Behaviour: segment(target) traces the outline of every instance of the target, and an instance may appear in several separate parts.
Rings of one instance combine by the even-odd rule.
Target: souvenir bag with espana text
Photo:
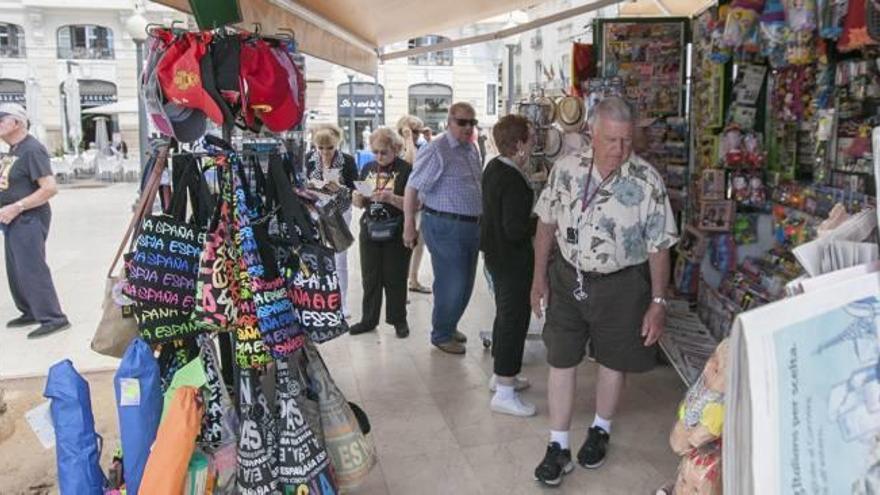
[[[199,271],[196,284],[196,302],[192,317],[195,324],[208,331],[229,331],[235,318],[234,311],[235,307],[231,300],[230,287],[233,276],[233,260],[231,254],[232,240],[231,236],[232,214],[232,179],[230,167],[226,155],[220,154],[212,158],[219,182],[219,198],[209,226],[199,264]]]
[[[232,278],[230,282],[230,295],[235,308],[234,315],[233,335],[235,344],[235,360],[240,368],[261,368],[272,361],[258,331],[257,315],[250,287],[248,272],[242,258],[242,238],[240,234],[240,217],[236,203],[235,195],[233,198],[231,234],[233,240],[230,254],[233,261],[232,268]],[[237,177],[237,170],[240,165],[239,156],[234,154],[229,156],[229,163],[231,168],[233,180]]]
[[[290,296],[294,303],[299,320],[311,339],[317,343],[326,342],[346,333],[349,329],[342,310],[340,289],[333,251],[325,246],[313,243],[306,243],[301,246],[296,257],[299,266],[292,275],[292,283],[290,289]]]
[[[290,295],[298,321],[314,342],[321,343],[331,340],[347,332],[348,326],[343,314],[339,282],[335,264],[334,250],[313,242],[299,243],[289,242],[287,246],[280,246],[277,251],[285,254],[281,258],[281,264],[288,282]],[[285,172],[281,163],[270,165],[271,180],[276,198],[279,204],[280,217],[283,223],[294,224],[301,215],[298,209],[301,205]]]
[[[370,439],[363,434],[356,416],[346,399],[334,382],[321,357],[314,345],[307,341],[305,349],[308,362],[307,367],[308,378],[314,382],[318,392],[320,413],[325,442],[325,448],[330,456],[339,488],[344,490],[356,488],[364,481],[376,462],[376,454]]]
[[[276,403],[279,414],[276,420],[278,434],[277,441],[277,455],[279,483],[284,493],[306,493],[314,495],[336,495],[338,491],[329,457],[298,404],[296,399],[304,385],[297,367],[291,368],[286,360],[279,360],[276,364]]]
[[[266,398],[263,394],[258,371],[243,369],[240,376],[240,431],[238,447],[237,494],[242,495],[264,495],[277,493],[277,477],[278,473],[275,452],[274,427]]]
[[[126,256],[126,273],[128,284],[124,292],[135,301],[135,314],[142,338],[149,343],[158,343],[194,335],[202,331],[192,322],[190,314],[195,305],[195,291],[201,251],[205,240],[205,233],[199,226],[197,201],[201,176],[195,161],[175,161],[175,166],[183,167],[172,201],[172,215],[152,215],[145,218],[133,252]],[[185,222],[187,191],[193,204],[193,222]]]
[[[239,168],[234,178],[234,191],[238,230],[237,234],[241,249],[241,264],[246,269],[252,297],[257,318],[257,324],[264,343],[271,356],[277,359],[286,357],[304,345],[304,333],[296,320],[293,305],[288,296],[286,284],[280,274],[270,245],[266,222],[257,222],[258,204],[251,206],[248,202],[249,197],[246,179],[243,168]],[[259,163],[254,163],[253,168],[259,186],[262,176]],[[259,197],[252,197],[255,204]],[[266,185],[263,177],[262,185]]]
[[[197,442],[204,452],[213,453],[227,445],[235,443],[238,429],[238,421],[235,409],[223,379],[215,346],[211,337],[207,335],[201,335],[197,337],[200,349],[206,380],[204,396],[205,412],[200,433]]]

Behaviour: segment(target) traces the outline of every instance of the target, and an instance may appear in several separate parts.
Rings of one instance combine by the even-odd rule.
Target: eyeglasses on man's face
[[[334,146],[317,146],[317,149],[320,151],[332,151],[336,149],[336,147]]]

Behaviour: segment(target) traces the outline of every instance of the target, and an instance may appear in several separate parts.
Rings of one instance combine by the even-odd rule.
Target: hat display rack
[[[316,347],[349,331],[342,312],[332,246],[324,236],[317,201],[301,186],[299,170],[303,165],[302,122],[305,109],[303,66],[292,31],[273,36],[225,28],[194,32],[172,26],[150,25],[142,84],[149,120],[164,139],[155,141],[140,202],[145,205],[134,217],[132,242],[123,241],[125,267],[116,304],[129,319],[132,334],[121,367],[141,376],[150,369],[152,380],[123,380],[123,387],[140,386],[139,396],[165,397],[166,414],[156,422],[120,421],[120,439],[140,437],[155,447],[134,458],[126,446],[123,475],[104,485],[108,493],[277,493],[335,494],[360,484],[376,462],[375,449],[367,436],[369,423],[364,411],[345,400]],[[171,191],[159,214],[150,214],[163,175],[167,173]],[[354,449],[364,455],[354,463],[345,456]],[[209,130],[208,120],[223,134]]]
[[[253,32],[225,27],[203,31],[182,30],[173,23],[169,28],[154,23],[147,27],[148,41],[144,70],[141,76],[145,103],[150,121],[159,132],[182,143],[191,143],[206,133],[208,120],[223,130],[223,138],[229,143],[235,126],[246,132],[258,133],[262,132],[283,133],[297,128],[303,119],[305,102],[305,80],[303,76],[303,57],[298,53],[294,31],[283,31],[272,36],[262,35],[260,24],[255,24]]]

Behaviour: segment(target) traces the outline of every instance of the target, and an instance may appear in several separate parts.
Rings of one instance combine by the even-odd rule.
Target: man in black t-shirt
[[[36,324],[41,325],[28,334],[28,338],[42,337],[70,327],[69,321],[61,309],[46,260],[45,242],[49,231],[51,212],[48,201],[58,192],[47,149],[28,133],[28,119],[24,108],[17,104],[0,104],[0,138],[11,147],[9,155],[0,155],[0,229],[4,234],[6,270],[11,293],[16,306],[22,314],[7,323],[7,327],[20,327]]]

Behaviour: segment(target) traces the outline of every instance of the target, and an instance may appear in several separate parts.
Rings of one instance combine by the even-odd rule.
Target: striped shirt
[[[480,216],[482,212],[481,169],[479,153],[474,144],[460,142],[447,132],[443,137],[433,140],[418,152],[412,174],[409,179],[408,186],[418,191],[420,201],[427,207],[437,211],[470,216]]]

